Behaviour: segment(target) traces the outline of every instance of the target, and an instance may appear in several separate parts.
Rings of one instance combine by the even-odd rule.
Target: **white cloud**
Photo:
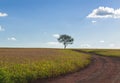
[[[5,31],[5,30],[1,25],[0,27],[0,31]]]
[[[98,21],[93,21],[95,20],[91,21],[92,23],[96,23]]]
[[[53,34],[53,37],[58,38],[61,36],[58,34]]]
[[[0,17],[4,17],[9,16],[7,15],[9,14],[5,13],[0,12]]]
[[[98,8],[93,10],[92,13],[91,13],[86,17],[89,18],[120,18],[120,8],[118,9],[116,9],[108,7],[102,7],[102,6]]]
[[[82,49],[83,48],[88,48],[92,46],[89,44],[81,44]]]
[[[7,39],[10,41],[14,41],[18,40],[14,37],[11,37]]]
[[[47,42],[48,45],[60,45],[60,43],[58,42]]]
[[[108,46],[113,47],[115,46],[115,44],[111,44]]]
[[[106,42],[103,40],[98,41],[101,43],[102,43]]]

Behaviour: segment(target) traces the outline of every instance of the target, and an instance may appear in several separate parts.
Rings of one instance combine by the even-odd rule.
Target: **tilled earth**
[[[90,55],[92,55],[92,59],[93,59],[91,64],[86,68],[77,72],[63,76],[60,76],[56,78],[50,78],[46,80],[38,80],[35,82],[33,83],[120,83],[120,58],[114,57],[106,57],[93,54]]]

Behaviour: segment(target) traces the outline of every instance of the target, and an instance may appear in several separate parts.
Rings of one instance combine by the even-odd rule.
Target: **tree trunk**
[[[64,49],[66,49],[66,45],[64,43]]]

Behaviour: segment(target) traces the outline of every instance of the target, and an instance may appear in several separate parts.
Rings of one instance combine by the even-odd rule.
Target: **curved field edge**
[[[81,49],[81,51],[91,53],[97,54],[103,56],[116,57],[120,57],[120,50],[118,49]]]
[[[38,79],[42,79],[51,77],[55,77],[64,74],[77,71],[78,70],[85,67],[86,66],[90,63],[90,59],[91,59],[90,55],[82,53],[75,52],[71,50],[61,50],[53,49],[51,50],[45,49],[36,55],[27,55],[28,52],[31,52],[29,51],[19,51],[19,49],[13,52],[8,50],[7,49],[8,55],[3,52],[7,52],[5,51],[6,50],[2,51],[4,56],[0,55],[0,83],[28,83],[34,80]],[[33,54],[35,53],[33,52],[32,52]],[[17,54],[16,56],[14,55]],[[44,54],[43,52],[44,50]]]

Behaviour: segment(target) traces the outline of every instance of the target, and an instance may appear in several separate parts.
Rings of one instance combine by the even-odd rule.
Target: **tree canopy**
[[[62,42],[64,46],[64,50],[66,48],[68,44],[73,44],[74,39],[70,36],[65,34],[61,35],[60,36],[58,39],[58,40],[61,44]]]

